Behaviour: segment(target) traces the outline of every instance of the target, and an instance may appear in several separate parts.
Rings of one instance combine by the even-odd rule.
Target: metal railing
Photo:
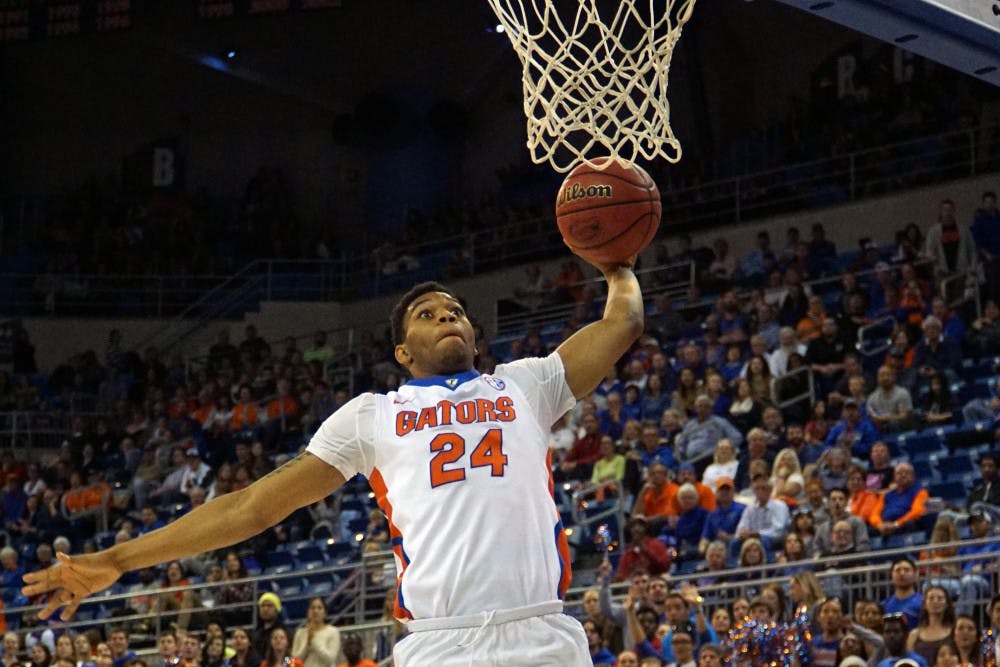
[[[783,409],[806,400],[811,407],[815,402],[815,387],[814,374],[812,368],[808,366],[802,366],[781,376],[772,378],[770,387],[772,404],[779,409]],[[788,385],[804,375],[806,379],[806,385],[804,390],[798,393],[790,395],[785,395]]]
[[[864,357],[876,357],[885,353],[892,345],[892,335],[897,325],[895,318],[886,316],[858,328],[857,337],[857,351]]]
[[[94,406],[89,406],[87,410],[74,410],[71,405],[62,410],[55,410],[46,412],[36,411],[24,411],[0,412],[0,449],[10,449],[14,453],[25,457],[31,449],[56,449],[70,436],[74,417],[95,418],[101,415],[91,411]]]

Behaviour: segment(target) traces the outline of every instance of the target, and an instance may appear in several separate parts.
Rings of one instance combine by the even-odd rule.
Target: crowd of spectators
[[[1000,310],[988,299],[979,318],[953,311],[937,294],[944,276],[966,276],[966,288],[994,297],[999,222],[992,193],[986,193],[971,230],[957,222],[954,203],[942,202],[939,220],[917,246],[908,230],[895,248],[863,247],[843,273],[823,287],[808,280],[836,274],[844,261],[817,225],[808,244],[791,228],[786,249],[774,252],[764,231],[756,248],[737,260],[725,243],[717,243],[709,262],[700,261],[694,301],[711,310],[692,323],[667,299],[657,297],[648,317],[646,334],[597,389],[552,429],[554,476],[565,484],[593,482],[607,501],[621,484],[632,512],[616,577],[704,570],[708,580],[725,567],[780,562],[794,575],[814,556],[842,556],[936,526],[928,508],[927,475],[918,475],[901,435],[928,428],[962,429],[976,423],[981,444],[994,440],[1000,427],[1000,382],[973,384],[960,361],[1000,354]],[[93,415],[78,415],[58,452],[31,463],[6,455],[0,469],[6,488],[0,503],[9,546],[3,553],[3,602],[8,606],[38,601],[19,596],[20,575],[53,562],[53,553],[89,551],[146,532],[219,495],[244,487],[299,451],[323,419],[351,398],[347,387],[329,385],[331,362],[350,365],[356,391],[389,391],[405,380],[385,338],[367,333],[352,354],[340,356],[319,331],[307,347],[290,337],[270,345],[249,325],[238,343],[223,329],[199,365],[162,359],[156,349],[131,351],[119,331],[110,332],[105,350],[79,353],[34,383],[27,373],[4,378],[0,399],[8,407],[68,410],[87,401]],[[266,533],[228,552],[129,575],[123,584],[150,593],[134,602],[139,612],[174,611],[178,630],[202,626],[206,601],[191,594],[152,594],[160,587],[239,577],[250,558],[261,563],[278,547],[307,538],[321,521],[340,526],[335,501],[303,509]],[[551,299],[576,304],[570,318],[554,337],[533,329],[507,349],[490,343],[477,327],[478,369],[489,373],[498,361],[546,353],[562,337],[599,314],[600,300],[572,261],[550,282],[528,269],[535,292],[519,292],[529,310]],[[883,354],[869,355],[855,346],[858,328],[888,318],[892,344]],[[995,456],[985,453],[977,459],[981,472],[969,501],[1000,502]],[[978,580],[951,573],[944,587],[961,603],[982,597]],[[386,541],[384,518],[374,515],[355,528],[366,551]],[[954,517],[940,516],[933,534],[952,535],[970,515],[959,510]],[[817,400],[789,400],[808,392],[796,369],[811,368]],[[248,603],[250,592],[234,588],[219,599]],[[972,518],[967,530],[988,535],[991,523]],[[659,278],[653,271],[646,278],[654,289]]]

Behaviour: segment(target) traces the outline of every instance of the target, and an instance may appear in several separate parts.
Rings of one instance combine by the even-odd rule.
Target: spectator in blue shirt
[[[765,259],[769,254],[773,260],[774,256],[770,247],[770,238],[769,234],[765,229],[757,233],[757,249],[749,253],[740,263],[740,271],[744,279],[759,282],[765,275]]]
[[[165,522],[159,519],[155,510],[151,505],[147,505],[141,508],[141,524],[138,530],[139,534],[144,534],[165,526]]]
[[[742,503],[734,502],[734,482],[732,478],[722,477],[715,482],[716,492],[716,509],[707,515],[699,544],[699,552],[704,555],[710,543],[716,540],[720,540],[727,543],[734,539],[737,527],[745,507]]]
[[[589,649],[594,667],[600,666],[611,667],[615,666],[616,660],[615,655],[607,648],[604,645],[603,631],[594,621],[588,619],[583,622],[583,626],[587,637]]]
[[[659,428],[654,422],[646,421],[642,425],[640,442],[642,446],[638,453],[640,461],[644,469],[655,463],[660,463],[669,469],[675,469],[676,465],[672,450],[665,439],[661,437]]]
[[[911,559],[904,557],[894,560],[891,567],[891,580],[894,590],[893,594],[883,604],[883,608],[887,614],[901,613],[906,617],[907,627],[917,628],[924,596],[916,591],[916,566]]]
[[[982,258],[984,267],[986,271],[986,286],[993,298],[997,298],[1000,293],[1000,236],[1000,210],[998,210],[996,194],[990,190],[983,194],[980,208],[976,211],[970,231]]]
[[[671,522],[675,524],[672,532],[676,542],[678,552],[681,559],[689,559],[696,558],[698,554],[699,541],[703,533],[707,517],[709,512],[699,505],[699,493],[692,483],[685,483],[680,486],[677,493],[677,498],[681,511],[680,515],[675,519],[671,518]]]
[[[830,430],[824,442],[824,447],[828,449],[838,445],[843,445],[849,448],[853,455],[862,459],[867,459],[870,453],[871,447],[879,438],[878,433],[873,425],[863,417],[856,399],[848,398],[843,402],[842,417]]]

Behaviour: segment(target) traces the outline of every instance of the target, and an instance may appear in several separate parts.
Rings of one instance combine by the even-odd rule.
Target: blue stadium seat
[[[293,597],[288,599],[282,598],[283,613],[287,621],[300,621],[305,618],[309,603],[309,597]]]
[[[912,460],[911,462],[914,468],[916,478],[925,484],[936,480],[937,476],[931,461],[927,459],[920,460]]]
[[[295,565],[295,562],[292,554],[290,550],[276,550],[267,554],[266,558],[266,562],[268,569],[281,566],[287,566],[290,568]]]
[[[946,482],[931,483],[927,488],[928,492],[931,497],[939,497],[948,502],[963,503],[968,495],[968,491],[962,482]]]
[[[311,563],[315,563],[324,564],[326,559],[324,552],[316,545],[311,542],[309,546],[297,549],[295,555],[296,561],[304,566]]]
[[[898,441],[902,451],[910,457],[911,461],[928,460],[932,455],[945,453],[945,449],[939,436],[935,433],[927,434],[904,438],[900,437]]]

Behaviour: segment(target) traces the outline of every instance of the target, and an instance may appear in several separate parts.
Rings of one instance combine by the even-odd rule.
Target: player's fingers
[[[51,567],[40,571],[24,574],[23,579],[28,585],[22,587],[22,592],[25,596],[29,597],[50,591],[62,585],[61,569]]]
[[[75,615],[82,601],[82,597],[74,596],[71,602],[65,606],[60,615],[61,621],[69,622]]]
[[[38,615],[40,619],[45,620],[49,618],[58,608],[64,604],[63,599],[68,594],[64,589],[60,589],[49,599],[45,607],[40,611]]]

